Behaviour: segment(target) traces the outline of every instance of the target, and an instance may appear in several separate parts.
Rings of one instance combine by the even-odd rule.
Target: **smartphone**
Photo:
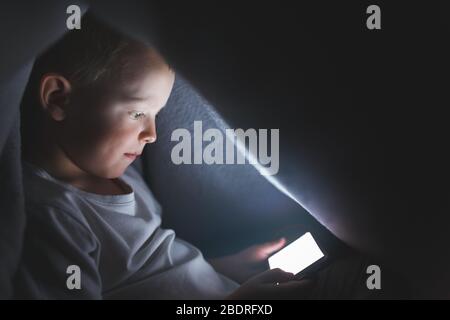
[[[310,232],[308,232],[303,235],[276,253],[267,259],[268,261],[270,269],[279,268],[284,271],[293,273],[294,275],[298,275],[316,262],[323,259],[325,256],[324,252],[322,251]]]

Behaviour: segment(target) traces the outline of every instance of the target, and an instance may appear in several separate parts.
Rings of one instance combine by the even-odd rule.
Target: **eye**
[[[136,111],[129,111],[131,112],[127,112],[129,113],[129,117],[133,120],[138,120],[140,118],[145,117],[145,113],[144,112]]]

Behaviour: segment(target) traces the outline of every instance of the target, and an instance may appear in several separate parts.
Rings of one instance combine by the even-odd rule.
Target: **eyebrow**
[[[125,99],[129,101],[145,101],[149,100],[150,97],[142,97],[130,96],[126,96]]]
[[[124,96],[124,100],[125,99],[128,101],[135,101],[140,102],[149,100],[152,97],[145,97],[129,96]],[[167,101],[166,104],[164,104],[158,112],[165,108],[167,105]]]

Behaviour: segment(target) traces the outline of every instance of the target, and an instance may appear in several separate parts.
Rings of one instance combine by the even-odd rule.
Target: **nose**
[[[156,129],[156,125],[154,119],[150,120],[148,125],[141,131],[139,138],[140,141],[144,143],[153,143],[155,142],[157,138]]]

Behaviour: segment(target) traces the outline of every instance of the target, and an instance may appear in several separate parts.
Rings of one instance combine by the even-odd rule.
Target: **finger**
[[[254,279],[262,283],[280,283],[292,280],[296,279],[295,278],[294,274],[286,272],[278,268],[268,270],[260,274],[253,278]]]
[[[280,238],[280,239],[273,241],[260,245],[260,249],[263,253],[263,254],[267,256],[281,249],[286,243],[286,239],[284,238]]]

